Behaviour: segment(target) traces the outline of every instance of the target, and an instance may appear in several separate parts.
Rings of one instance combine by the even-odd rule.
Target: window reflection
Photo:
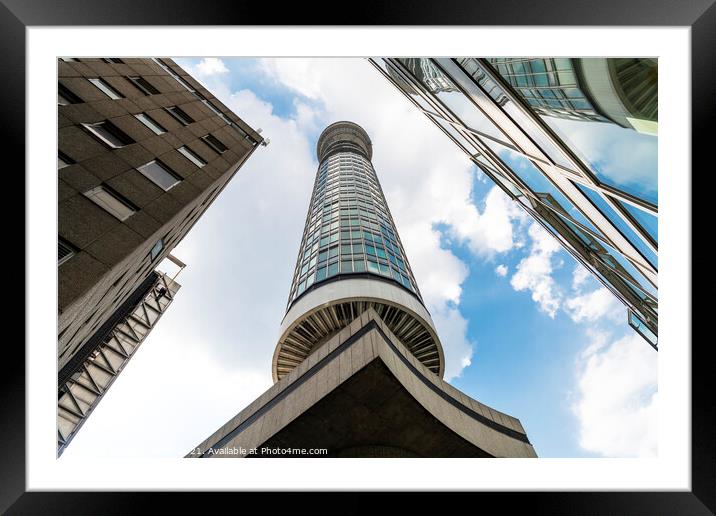
[[[658,72],[657,60],[648,58],[489,58],[489,62],[524,101],[571,149],[595,174],[600,181],[657,205],[656,156],[658,113],[658,101],[657,88]],[[473,66],[479,68],[479,62],[463,58],[463,67]],[[559,155],[545,149],[559,163],[564,165]],[[513,116],[520,116],[508,106],[504,108]],[[536,131],[530,131],[530,137],[539,136]],[[541,147],[545,141],[537,141]]]
[[[654,205],[658,206],[657,149],[657,136],[644,134],[612,124],[589,121],[575,121],[544,116],[543,120],[562,138],[595,175],[599,181],[629,194],[645,200]]]
[[[597,58],[457,58],[453,59],[401,58],[378,64],[398,87],[407,93],[435,124],[442,128],[473,161],[524,206],[535,218],[552,229],[565,247],[578,256],[643,319],[644,326],[655,335],[658,309],[656,286],[658,227],[655,211],[658,204],[657,159],[658,98],[657,93],[658,68],[656,59],[628,58],[609,59]],[[402,270],[399,251],[394,255],[390,240],[379,246],[373,238],[365,237],[366,268],[405,283],[413,278],[395,273]],[[557,167],[549,166],[523,136],[527,136]],[[632,246],[618,239],[613,243],[603,235],[619,231]],[[505,127],[498,128],[486,114],[499,121],[512,119]],[[587,203],[575,190],[580,189],[593,204]],[[573,189],[563,182],[565,178],[572,180]],[[416,80],[412,86],[401,74]],[[593,189],[581,183],[594,183]],[[493,152],[481,152],[485,146]]]
[[[430,59],[415,58],[398,59],[413,75],[419,81],[442,102],[462,121],[471,128],[489,135],[510,145],[509,140],[500,129],[481,113],[475,104],[470,100],[465,95],[447,76],[434,65]]]

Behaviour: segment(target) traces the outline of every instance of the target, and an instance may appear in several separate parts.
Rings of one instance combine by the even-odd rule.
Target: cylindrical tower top
[[[323,131],[318,140],[316,150],[318,161],[321,162],[330,155],[337,152],[357,152],[363,155],[370,161],[372,158],[372,143],[366,131],[361,127],[353,122],[345,121],[339,121],[330,125]]]

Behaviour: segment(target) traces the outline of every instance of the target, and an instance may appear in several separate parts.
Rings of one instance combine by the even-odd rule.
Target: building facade
[[[501,76],[537,114],[577,120],[592,120],[611,123],[624,127],[651,134],[656,134],[658,114],[658,67],[656,58],[491,58],[487,60]]]
[[[251,128],[173,61],[165,58],[60,58],[58,62],[58,341],[57,356],[61,387],[66,379],[74,376],[96,349],[87,343],[104,341],[108,323],[125,311],[127,301],[154,277],[156,267],[183,238],[263,140],[257,131]]]
[[[513,58],[376,58],[369,61],[468,156],[473,163],[548,232],[626,306],[628,323],[657,350],[658,346],[658,201],[655,135],[657,115],[656,60],[644,59],[584,59],[580,60]],[[605,156],[596,154],[587,143],[606,139],[630,141],[634,147],[654,149],[650,152],[631,153],[623,165],[617,160],[605,167]],[[579,131],[581,140],[571,138]],[[557,122],[580,125],[562,126]]]
[[[438,334],[423,301],[372,163],[372,142],[364,129],[351,122],[337,122],[327,127],[316,142],[319,164],[288,301],[272,363],[274,386],[189,453],[186,457],[319,456],[346,457],[530,457],[537,456],[518,420],[475,401],[443,381],[444,357]]]
[[[86,59],[58,60],[58,305],[58,364],[61,369],[78,349],[184,236],[262,140],[261,136],[233,113],[170,59]]]

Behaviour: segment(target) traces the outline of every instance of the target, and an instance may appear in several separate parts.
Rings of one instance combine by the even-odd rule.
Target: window
[[[195,94],[195,89],[184,80],[175,72],[168,66],[156,58],[152,58],[152,60],[165,70],[168,73],[187,90]]]
[[[111,99],[119,99],[124,97],[118,92],[104,80],[99,78],[92,78],[87,79]]]
[[[121,221],[125,220],[137,210],[128,201],[124,200],[121,196],[104,185],[100,185],[84,193],[84,195]]]
[[[211,134],[207,134],[201,138],[205,143],[218,153],[221,154],[228,149],[220,140]]]
[[[107,63],[124,64],[124,62],[122,59],[118,58],[103,58],[102,60]]]
[[[164,241],[161,237],[155,244],[152,248],[150,252],[150,257],[151,261],[154,261],[164,248]]]
[[[173,78],[183,86],[184,88],[193,93],[197,92],[196,91],[190,84],[179,76],[180,75],[173,74]]]
[[[144,113],[139,114],[133,115],[143,124],[153,132],[158,135],[166,132],[166,130],[158,123],[148,115]]]
[[[143,77],[136,76],[127,78],[141,91],[146,95],[159,94],[159,90]]]
[[[62,264],[71,258],[75,253],[74,247],[60,237],[58,237],[58,266]]]
[[[248,134],[236,124],[230,122],[230,124],[235,131],[244,139],[250,138]]]
[[[67,105],[71,104],[82,103],[82,100],[65,86],[58,82],[58,105]]]
[[[124,133],[124,132],[109,121],[105,121],[93,124],[82,124],[83,127],[102,142],[111,148],[119,148],[129,144],[134,143],[134,140]]]
[[[58,170],[60,169],[68,166],[75,163],[75,161],[70,158],[65,154],[60,151],[58,151]]]
[[[202,93],[196,92],[195,91],[195,96],[199,98],[203,104],[207,106],[214,113],[219,116],[223,116],[223,114],[218,108],[201,94]]]
[[[183,125],[189,125],[195,121],[187,114],[183,110],[176,106],[172,107],[166,108],[169,113],[177,120]]]
[[[172,72],[168,67],[157,58],[152,57],[151,60],[153,61],[165,70],[166,72],[171,74]]]
[[[190,161],[200,168],[206,165],[206,162],[195,153],[185,146],[176,149]]]
[[[146,177],[164,190],[167,191],[182,180],[174,174],[168,167],[157,160],[154,160],[137,168],[138,171]]]

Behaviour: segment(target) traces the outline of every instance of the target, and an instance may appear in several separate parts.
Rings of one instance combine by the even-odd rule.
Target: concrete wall
[[[60,369],[86,339],[94,332],[185,235],[255,147],[151,59],[125,58],[124,64],[106,63],[100,59],[87,58],[77,62],[58,61],[58,82],[81,99],[81,103],[58,106],[58,148],[75,163],[58,170],[58,235],[74,248],[76,254],[58,267],[58,359]],[[119,220],[85,197],[83,193],[102,184],[110,187],[137,207],[137,211],[123,222]],[[117,149],[109,149],[81,127],[81,123],[97,123],[108,119],[136,142]],[[167,192],[136,171],[137,167],[158,157],[181,177],[181,181]],[[262,138],[172,61],[164,60],[174,71],[256,141]],[[112,100],[86,79],[101,77],[126,98]],[[145,112],[168,131],[157,136],[132,115]],[[141,76],[159,90],[159,94],[145,95],[128,80],[127,76]],[[177,105],[196,121],[185,127],[162,108]],[[175,149],[186,144],[208,164],[199,169]],[[220,139],[229,148],[220,156],[199,138],[209,133]],[[164,250],[155,260],[150,260],[150,250],[160,238],[164,238]]]

